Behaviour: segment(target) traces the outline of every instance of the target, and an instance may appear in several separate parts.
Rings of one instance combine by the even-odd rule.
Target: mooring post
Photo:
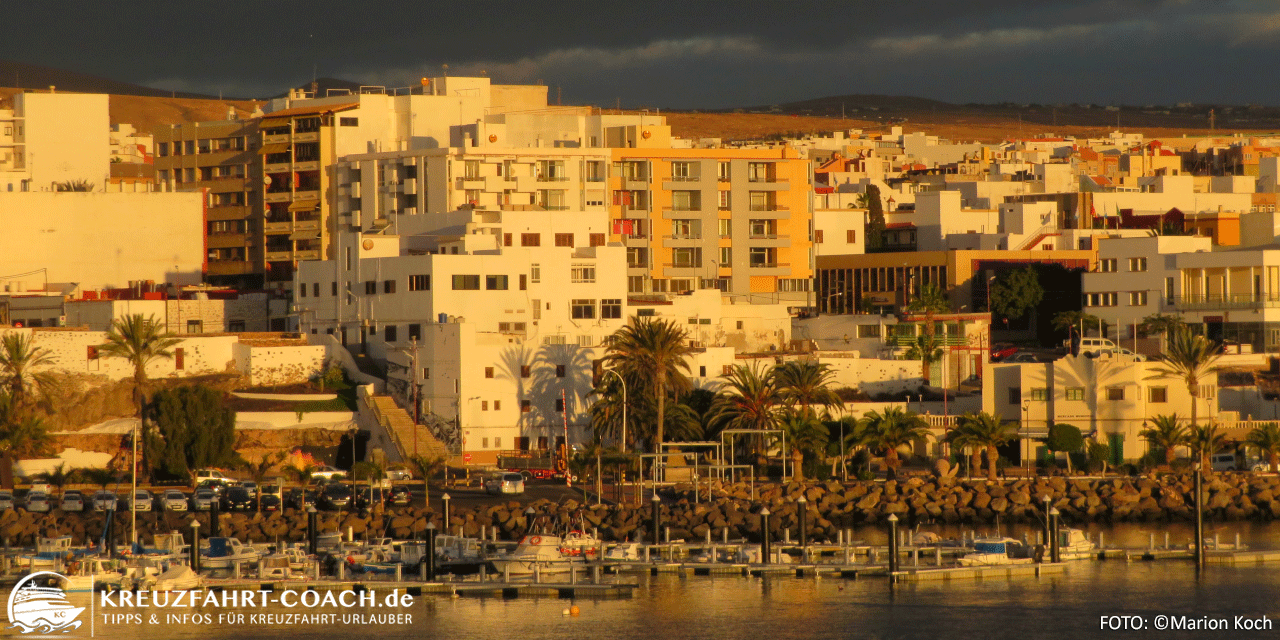
[[[766,506],[760,511],[761,521],[762,544],[761,548],[762,554],[762,564],[770,564],[771,553],[769,520],[770,512]]]
[[[1054,563],[1061,563],[1059,539],[1058,532],[1060,512],[1055,508],[1050,509],[1049,513],[1051,522],[1051,536],[1050,541],[1051,561]]]
[[[1203,478],[1201,470],[1197,468],[1194,473],[1195,509],[1196,520],[1194,548],[1197,567],[1202,567],[1204,563],[1203,518],[1203,488],[1202,484]]]
[[[801,563],[807,562],[808,558],[807,547],[807,506],[808,502],[805,496],[801,495],[797,502],[797,513],[799,532],[799,542],[801,549],[800,559]]]
[[[893,574],[897,572],[898,568],[898,534],[897,525],[898,519],[896,514],[891,514],[888,518],[890,531],[889,532],[889,554],[888,569],[891,584],[893,580]]]

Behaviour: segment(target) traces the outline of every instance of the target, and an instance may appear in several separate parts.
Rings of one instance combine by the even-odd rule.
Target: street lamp
[[[614,369],[610,368],[605,368],[604,372],[615,375],[621,384],[623,393],[622,402],[622,422],[621,445],[621,452],[625,455],[627,441],[626,437],[627,417],[627,394],[625,381],[621,375]]]
[[[1029,407],[1026,400],[1022,400],[1022,411],[1023,415],[1022,426],[1019,431],[1019,441],[1020,445],[1019,452],[1021,460],[1021,466],[1026,466],[1027,461],[1025,435],[1025,431],[1029,423]]]

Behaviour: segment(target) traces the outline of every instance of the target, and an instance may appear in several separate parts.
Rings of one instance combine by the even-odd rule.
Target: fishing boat
[[[66,632],[80,627],[83,622],[77,619],[86,608],[73,606],[68,602],[64,590],[56,586],[48,586],[53,580],[55,584],[59,576],[50,572],[38,572],[27,577],[10,595],[8,607],[13,628],[19,628],[23,634],[35,632],[50,634],[61,631]]]
[[[237,538],[213,537],[208,539],[209,545],[208,550],[203,552],[202,565],[210,569],[223,569],[232,567],[236,563],[256,563],[261,556],[256,550],[242,544]]]
[[[523,537],[517,544],[516,548],[510,552],[490,559],[489,563],[496,572],[512,575],[528,575],[536,573],[545,574],[566,573],[573,567],[581,567],[586,565],[582,559],[564,555],[561,551],[562,540],[559,536],[531,534]]]
[[[1026,564],[1034,561],[1029,557],[1020,557],[1023,546],[1017,539],[1007,538],[978,538],[973,541],[973,551],[958,559],[959,566],[984,566],[1018,564]]]
[[[1072,560],[1089,559],[1095,556],[1097,551],[1097,545],[1088,539],[1084,531],[1072,528],[1059,529],[1059,555],[1061,560]]]
[[[55,570],[60,567],[62,563],[77,555],[73,548],[71,535],[52,538],[39,538],[34,554],[19,555],[16,559],[16,566],[34,571],[47,570]]]
[[[458,575],[465,575],[478,572],[480,567],[486,561],[482,549],[483,541],[477,538],[470,538],[462,536],[438,535],[435,538],[435,552],[437,567],[440,572]]]
[[[91,592],[99,585],[109,585],[118,586],[124,578],[117,561],[95,556],[86,556],[69,563],[63,576],[62,588],[67,592]]]

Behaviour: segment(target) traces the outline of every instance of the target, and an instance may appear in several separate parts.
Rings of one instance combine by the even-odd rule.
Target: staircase
[[[396,445],[402,462],[414,456],[415,432],[418,455],[430,458],[448,458],[450,454],[446,446],[435,438],[428,427],[415,425],[411,416],[396,404],[392,396],[378,395],[368,398],[370,409]]]
[[[1048,236],[1058,235],[1056,224],[1051,224],[1043,225],[1012,249],[1017,251],[1026,250],[1034,247]]]

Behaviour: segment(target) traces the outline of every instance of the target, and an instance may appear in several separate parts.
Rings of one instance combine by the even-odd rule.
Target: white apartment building
[[[92,184],[95,191],[105,190],[110,178],[109,165],[111,154],[108,96],[104,94],[35,93],[26,92],[15,94],[9,107],[0,104],[0,192],[54,191],[59,183],[84,181]]]
[[[1098,236],[1093,238],[1098,252],[1097,268],[1082,275],[1083,310],[1098,317],[1111,326],[1107,337],[1118,340],[1134,340],[1136,327],[1144,318],[1159,313],[1173,313],[1178,310],[1178,302],[1184,290],[1177,264],[1181,254],[1211,252],[1211,238],[1199,236],[1165,236],[1144,235],[1136,237]],[[1087,328],[1087,335],[1097,335],[1097,327]]]
[[[1052,423],[1070,424],[1111,447],[1112,465],[1139,458],[1147,451],[1147,444],[1139,435],[1150,416],[1176,414],[1189,419],[1192,400],[1180,378],[1159,374],[1160,363],[1134,361],[1132,356],[1105,354],[1099,357],[1067,356],[1050,363],[993,365],[983,387],[983,409],[1019,426],[1021,460],[1039,459],[1046,455],[1042,441]],[[1203,425],[1217,416],[1217,374],[1211,373],[1202,377],[1197,409],[1198,419]]]

